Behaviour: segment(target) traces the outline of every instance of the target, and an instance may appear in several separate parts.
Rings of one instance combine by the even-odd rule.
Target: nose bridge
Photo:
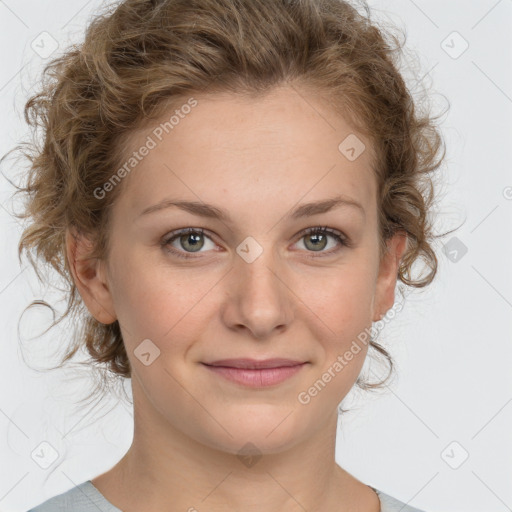
[[[235,268],[230,281],[231,292],[229,293],[230,299],[227,310],[229,314],[227,320],[231,325],[243,325],[251,331],[258,338],[270,335],[275,328],[286,325],[291,319],[290,293],[285,284],[286,280],[280,275],[283,271],[278,256],[269,244],[260,243],[248,236],[237,248],[237,257],[234,264]]]
[[[280,288],[282,285],[276,276],[279,271],[276,267],[276,259],[271,249],[267,249],[252,262],[248,262],[241,258],[237,263],[237,270],[238,278],[242,283],[242,290],[246,296],[250,296],[259,297],[269,302],[277,298],[283,292]]]

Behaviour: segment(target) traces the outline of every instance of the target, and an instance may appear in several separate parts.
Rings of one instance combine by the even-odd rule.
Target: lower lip
[[[208,369],[229,380],[249,387],[257,388],[266,387],[278,384],[298,373],[306,363],[293,366],[261,369],[245,369],[228,367],[203,365]]]

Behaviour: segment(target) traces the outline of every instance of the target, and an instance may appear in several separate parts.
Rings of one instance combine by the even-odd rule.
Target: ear
[[[75,284],[86,306],[93,317],[100,323],[107,324],[113,323],[117,318],[113,305],[112,297],[107,282],[104,261],[89,256],[94,247],[93,243],[83,234],[78,232],[75,227],[69,227],[66,231],[66,251],[70,269]]]
[[[372,313],[374,322],[380,320],[393,305],[395,300],[395,290],[398,274],[398,270],[402,256],[407,246],[407,233],[404,231],[400,231],[387,241],[387,251],[380,262],[379,271],[377,278],[373,309]]]

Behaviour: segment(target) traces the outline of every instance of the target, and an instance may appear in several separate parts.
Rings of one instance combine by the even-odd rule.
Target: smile
[[[285,381],[299,372],[307,363],[299,363],[294,365],[266,368],[242,368],[223,366],[218,365],[214,366],[202,363],[206,368],[215,374],[228,380],[248,387],[257,388],[273,386]]]

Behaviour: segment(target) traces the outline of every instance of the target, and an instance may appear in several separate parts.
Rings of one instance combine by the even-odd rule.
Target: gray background
[[[405,62],[403,71],[411,85],[423,84],[431,90],[432,104],[441,110],[449,100],[451,110],[443,117],[442,128],[448,149],[437,214],[439,232],[464,224],[457,232],[446,238],[448,252],[438,243],[439,275],[429,289],[408,295],[402,312],[379,334],[397,362],[397,378],[383,394],[365,397],[352,391],[345,403],[356,411],[342,418],[343,428],[338,432],[337,462],[361,480],[419,508],[430,511],[499,512],[512,509],[512,270],[512,175],[511,168],[512,70],[511,59],[512,0],[450,1],[403,0],[371,1],[375,16],[406,28],[408,50],[418,53],[419,70]],[[3,331],[0,365],[0,511],[23,511],[111,468],[128,449],[133,435],[131,409],[114,397],[99,408],[78,411],[73,405],[91,383],[85,371],[75,380],[76,370],[49,372],[31,370],[58,363],[56,353],[70,329],[69,323],[36,338],[52,318],[46,312],[26,313],[18,331],[18,322],[24,308],[35,298],[44,298],[63,311],[57,296],[41,289],[26,258],[19,264],[16,250],[22,226],[9,213],[16,205],[8,198],[13,192],[4,177],[0,176],[0,225],[2,229],[0,295],[0,312]],[[79,0],[58,1],[0,0],[0,46],[2,53],[0,72],[0,152],[1,156],[27,135],[21,109],[43,65],[69,44],[80,40],[86,22],[103,2]],[[37,453],[51,454],[50,444],[57,453],[57,460],[45,470],[35,462]],[[17,167],[15,161],[6,161],[1,172],[13,179]],[[49,57],[41,53],[52,49],[52,41],[60,47]],[[27,350],[20,351],[20,335]]]

